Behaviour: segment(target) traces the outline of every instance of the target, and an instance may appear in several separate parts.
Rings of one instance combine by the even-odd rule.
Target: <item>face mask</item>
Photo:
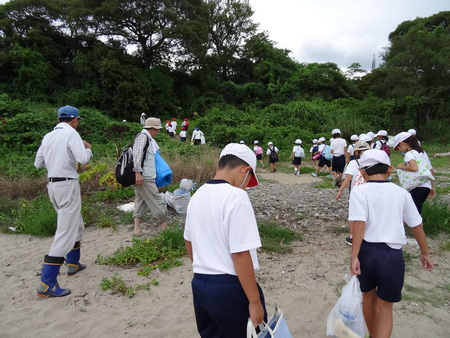
[[[250,172],[250,170],[248,170],[245,176],[243,181],[239,187],[237,188],[241,188],[245,182]]]

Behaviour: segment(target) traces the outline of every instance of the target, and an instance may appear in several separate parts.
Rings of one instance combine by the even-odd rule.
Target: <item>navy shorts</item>
[[[422,214],[422,207],[430,192],[430,189],[425,187],[418,187],[411,190],[410,193],[416,207],[419,213]]]
[[[338,173],[343,173],[345,166],[345,156],[343,155],[339,156],[333,156],[332,163],[332,171],[334,171]]]
[[[301,165],[302,159],[301,157],[295,157],[294,155],[292,162],[293,165]]]
[[[360,262],[361,273],[358,277],[360,282],[360,287],[362,292],[368,292],[376,288],[378,297],[383,300],[389,302],[399,302],[401,299],[401,291],[403,287],[405,270],[405,265],[401,249],[394,249],[383,243],[370,243],[363,240],[358,257]]]
[[[331,167],[331,163],[329,159],[328,161],[324,156],[321,156],[319,159],[318,167],[319,166],[321,168],[326,165],[328,166],[326,167]]]
[[[256,158],[258,161],[262,160],[262,154],[256,154]]]
[[[198,331],[201,337],[216,338],[247,338],[246,332],[249,315],[249,303],[244,291],[237,276],[225,274],[219,275],[208,275],[195,273],[192,281],[192,285],[195,315]],[[261,300],[264,310],[264,321],[267,322],[267,315],[263,293],[258,284]]]

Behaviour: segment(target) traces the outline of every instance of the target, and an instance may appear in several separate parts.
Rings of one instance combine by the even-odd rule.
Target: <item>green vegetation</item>
[[[442,233],[450,234],[450,210],[448,204],[441,202],[437,199],[433,200],[427,199],[423,206],[422,214],[424,225],[424,229],[427,236],[435,236]]]
[[[151,282],[144,284],[137,284],[133,286],[128,286],[121,276],[116,273],[110,278],[112,279],[107,278],[103,278],[100,284],[101,289],[104,291],[110,290],[112,294],[120,294],[128,296],[130,298],[134,298],[136,291],[143,290],[150,291],[151,284],[152,285],[156,286],[160,284],[156,280],[152,280]]]
[[[267,221],[263,222],[259,222],[258,225],[262,243],[262,250],[269,253],[287,253],[292,251],[292,248],[290,246],[292,242],[298,240],[298,241],[303,240],[302,234],[297,233],[287,228],[281,226],[281,224],[275,221]]]

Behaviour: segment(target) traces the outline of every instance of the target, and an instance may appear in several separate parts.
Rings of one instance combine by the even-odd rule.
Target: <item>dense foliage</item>
[[[445,143],[450,140],[445,128],[450,108],[450,12],[442,12],[430,17],[403,22],[389,37],[391,44],[385,49],[383,65],[360,78],[353,75],[362,73],[358,63],[353,63],[345,74],[333,63],[302,63],[291,58],[288,50],[278,48],[252,19],[253,12],[248,0],[102,0],[98,1],[76,0],[12,0],[0,7],[0,94],[0,114],[8,120],[8,131],[20,131],[18,135],[3,135],[5,142],[25,145],[34,149],[37,141],[35,128],[20,129],[28,114],[39,114],[39,124],[46,123],[48,117],[28,110],[26,101],[48,103],[56,107],[65,104],[99,109],[116,120],[136,121],[141,112],[167,119],[175,116],[195,118],[213,143],[221,145],[237,139],[271,141],[283,144],[285,137],[309,139],[339,126],[346,135],[384,128],[393,133],[415,126],[423,140]]]

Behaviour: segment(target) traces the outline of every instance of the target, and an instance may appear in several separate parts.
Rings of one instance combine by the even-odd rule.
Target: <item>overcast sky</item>
[[[379,55],[388,44],[388,36],[402,21],[413,20],[418,17],[427,17],[442,11],[450,11],[450,0],[375,0],[371,1],[363,0],[250,0],[250,4],[255,12],[253,17],[255,22],[260,24],[259,29],[269,32],[270,40],[277,42],[276,47],[293,51],[291,56],[300,62],[333,62],[343,69],[356,62],[360,63],[364,69],[370,70],[374,53],[376,57],[377,66],[381,61]]]

